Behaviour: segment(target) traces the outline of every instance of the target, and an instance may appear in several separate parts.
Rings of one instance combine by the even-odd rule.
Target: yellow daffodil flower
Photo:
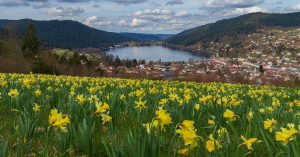
[[[36,104],[34,104],[33,109],[34,112],[39,112],[41,107],[40,105]]]
[[[10,90],[10,92],[8,94],[11,98],[16,99],[19,95],[19,93],[17,89],[14,89]]]
[[[244,142],[239,145],[239,146],[243,146],[243,145],[247,147],[248,150],[253,150],[252,145],[255,143],[260,143],[261,141],[256,138],[252,138],[248,139],[243,136],[241,136],[241,138]]]
[[[220,143],[216,140],[214,139],[212,134],[209,135],[209,139],[210,140],[206,141],[206,146],[205,146],[208,152],[210,152],[210,153],[215,151],[216,149],[220,149],[222,147]]]
[[[277,121],[273,119],[269,120],[271,119],[268,119],[262,123],[264,123],[264,128],[268,130],[270,131],[268,132],[272,132],[276,125]]]
[[[226,109],[223,115],[224,118],[230,121],[235,121],[236,120],[236,116],[234,112],[228,109]]]
[[[276,141],[278,141],[282,143],[284,145],[285,145],[289,142],[294,140],[296,137],[295,135],[299,133],[296,129],[292,128],[292,129],[281,128],[281,131],[276,132],[275,137]]]

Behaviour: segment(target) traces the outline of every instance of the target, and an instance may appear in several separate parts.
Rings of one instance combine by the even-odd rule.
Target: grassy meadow
[[[230,157],[255,156],[274,157],[293,157],[300,156],[300,101],[300,88],[288,88],[264,86],[257,86],[238,84],[214,83],[175,82],[161,81],[116,79],[42,75],[28,74],[0,74],[0,156],[65,156],[142,157],[167,157],[186,156],[197,157],[201,156]]]

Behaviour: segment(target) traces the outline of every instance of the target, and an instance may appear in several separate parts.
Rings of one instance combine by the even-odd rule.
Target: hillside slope
[[[172,34],[151,34],[135,33],[130,33],[124,32],[126,33],[120,33],[121,35],[131,38],[142,41],[160,41],[168,38],[172,36]]]
[[[7,29],[12,30],[17,33],[21,37],[26,30],[28,25],[31,23],[36,27],[38,35],[41,41],[44,46],[52,47],[69,48],[75,48],[96,47],[100,47],[110,45],[117,43],[134,40],[134,39],[115,33],[108,32],[95,29],[87,26],[81,23],[74,21],[65,20],[61,21],[56,20],[48,21],[37,21],[26,19],[21,20],[0,20],[0,29]]]
[[[177,45],[182,45],[187,46],[195,44],[199,42],[209,42],[213,41],[218,42],[225,38],[228,40],[228,38],[234,38],[241,35],[244,35],[255,32],[258,29],[266,27],[291,27],[300,26],[300,12],[295,13],[279,14],[257,13],[253,13],[241,16],[234,18],[217,21],[217,22],[201,26],[187,30],[171,37],[166,40],[166,42]]]

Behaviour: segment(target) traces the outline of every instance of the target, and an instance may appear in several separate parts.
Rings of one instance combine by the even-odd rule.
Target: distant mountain
[[[160,41],[168,38],[172,36],[172,34],[151,34],[135,33],[130,33],[124,32],[126,33],[120,33],[121,35],[131,38],[142,41]]]
[[[300,26],[300,12],[296,12],[294,13],[279,14],[257,13],[253,13],[241,16],[234,18],[217,21],[217,22],[201,26],[187,30],[171,37],[166,40],[166,42],[177,45],[182,45],[187,46],[195,44],[199,42],[205,43],[206,42],[212,42],[210,41],[220,42],[228,40],[251,33],[252,33],[261,28],[268,27],[291,27]]]
[[[21,36],[23,35],[26,30],[28,25],[31,23],[36,27],[38,35],[43,45],[51,47],[70,48],[74,48],[99,47],[108,46],[117,43],[128,41],[136,40],[116,33],[108,32],[95,29],[75,21],[65,20],[60,21],[56,20],[48,21],[38,21],[27,19],[23,19],[21,20],[0,20],[0,29],[7,29],[12,30]]]

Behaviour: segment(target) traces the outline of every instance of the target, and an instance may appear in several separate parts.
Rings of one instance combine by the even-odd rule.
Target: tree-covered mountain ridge
[[[164,40],[172,36],[174,34],[154,34],[138,33],[123,32],[119,34],[122,34],[120,35],[126,36],[130,38],[131,38],[142,41],[159,41]]]
[[[188,46],[195,44],[199,42],[203,43],[210,42],[221,42],[225,40],[235,40],[241,36],[243,36],[255,32],[259,29],[269,27],[295,27],[300,26],[300,12],[295,12],[293,13],[252,13],[233,18],[221,20],[216,22],[193,28],[182,32],[167,39],[166,38],[166,42],[177,45]]]
[[[97,48],[104,47],[119,43],[130,41],[135,41],[136,39],[121,35],[117,33],[109,32],[96,29],[88,26],[76,21],[66,20],[57,20],[43,21],[39,21],[28,19],[24,19],[20,20],[0,20],[0,28],[2,32],[9,31],[9,33],[13,33],[22,38],[29,24],[33,24],[37,31],[38,36],[43,46],[49,47],[70,48],[80,48],[93,47]]]

